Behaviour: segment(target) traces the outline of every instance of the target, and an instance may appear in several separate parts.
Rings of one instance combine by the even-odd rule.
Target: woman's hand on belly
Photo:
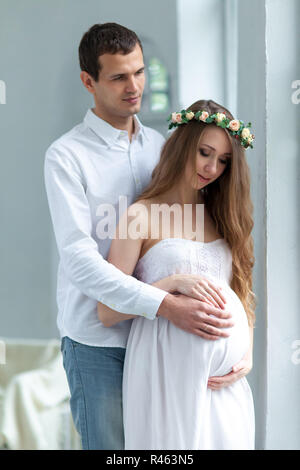
[[[225,309],[226,299],[222,291],[222,288],[210,280],[201,275],[191,274],[173,274],[170,278],[175,292],[206,302],[215,307]]]
[[[248,350],[242,359],[237,364],[233,366],[232,371],[227,374],[223,376],[215,377],[209,377],[208,382],[208,388],[212,390],[218,390],[224,387],[231,385],[242,378],[246,376],[252,370],[253,364],[253,329],[254,328],[250,327],[250,345]]]

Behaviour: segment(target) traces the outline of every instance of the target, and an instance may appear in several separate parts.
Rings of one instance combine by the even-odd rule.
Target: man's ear
[[[95,82],[91,76],[85,71],[81,71],[80,76],[80,78],[84,86],[89,92],[93,94],[95,93],[94,84]]]

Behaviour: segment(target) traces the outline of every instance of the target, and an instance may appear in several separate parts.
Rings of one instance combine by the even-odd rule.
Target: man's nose
[[[135,77],[129,77],[127,82],[126,85],[126,91],[131,93],[135,93],[138,89]]]

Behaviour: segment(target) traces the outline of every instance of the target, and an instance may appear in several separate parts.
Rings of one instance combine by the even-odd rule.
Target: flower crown
[[[213,123],[225,129],[225,128],[237,139],[239,139],[241,144],[244,148],[253,147],[254,134],[250,132],[251,123],[248,123],[246,127],[243,121],[235,119],[231,120],[223,113],[219,113],[210,114],[206,111],[198,111],[195,113],[189,110],[183,110],[180,112],[174,112],[168,117],[167,121],[171,121],[169,125],[169,129],[172,129],[173,127],[177,127],[182,124],[186,124],[193,119],[204,122],[208,124]]]

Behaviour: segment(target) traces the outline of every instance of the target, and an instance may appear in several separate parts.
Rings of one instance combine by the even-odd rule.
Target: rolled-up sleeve
[[[127,275],[105,260],[98,250],[98,246],[92,235],[92,224],[90,208],[86,195],[86,189],[83,175],[75,160],[67,151],[52,146],[47,150],[44,167],[44,174],[47,197],[57,245],[61,262],[68,279],[85,295],[110,307],[122,313],[143,316],[150,319],[155,318],[158,309],[167,292],[142,282],[131,276]]]

